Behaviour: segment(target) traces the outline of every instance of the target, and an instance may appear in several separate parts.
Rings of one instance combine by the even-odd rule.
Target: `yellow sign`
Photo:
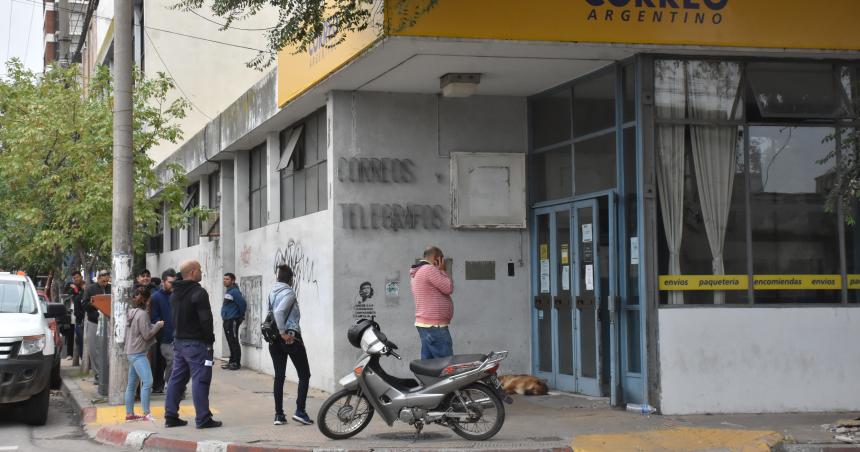
[[[689,291],[702,290],[706,291],[723,290],[745,290],[749,288],[747,275],[659,275],[658,280],[659,291]],[[753,280],[753,289],[758,290],[837,290],[842,288],[842,279],[840,275],[754,275]],[[852,282],[860,289],[860,275],[849,275],[849,289]]]
[[[278,52],[277,88],[279,108],[283,106],[352,60],[382,37],[382,0],[376,0],[372,8],[371,25],[362,31],[347,34],[341,42],[332,41],[328,39],[334,29],[330,22],[325,23],[322,37],[316,40],[306,52],[297,53],[292,49],[283,49]]]
[[[520,0],[439,0],[438,4],[411,27],[391,35],[409,36],[540,41],[731,46],[767,48],[837,49],[860,50],[860,35],[857,31],[857,19],[860,15],[860,0],[833,0],[815,2],[808,0],[547,0],[526,3]],[[397,20],[397,2],[386,2],[386,16]],[[407,3],[421,4],[427,0],[411,0]]]
[[[860,289],[860,274],[848,274],[847,277],[848,281],[847,284],[847,288],[850,289]]]
[[[569,245],[567,244],[562,244],[561,247],[561,265],[565,265],[569,264]]]
[[[860,35],[857,31],[857,19],[860,15],[860,0],[831,0],[816,2],[805,0],[546,0],[531,2],[516,0],[441,0],[426,13],[418,16],[411,26],[400,28],[400,24],[410,24],[412,17],[405,16],[426,6],[428,0],[374,0],[371,23],[365,30],[349,34],[338,44],[327,39],[336,25],[326,23],[323,35],[308,51],[299,53],[290,48],[281,50],[278,55],[278,103],[281,107],[354,59],[386,36],[529,41],[713,46],[804,49],[860,50]]]
[[[549,259],[548,250],[548,245],[546,244],[541,244],[540,247],[540,260],[547,260]]]
[[[797,290],[801,289],[816,290],[841,289],[842,285],[842,280],[841,275],[754,275],[754,289],[759,290]]]
[[[748,279],[747,275],[660,275],[658,279],[659,290],[664,291],[703,291],[726,290],[744,290],[748,289]]]

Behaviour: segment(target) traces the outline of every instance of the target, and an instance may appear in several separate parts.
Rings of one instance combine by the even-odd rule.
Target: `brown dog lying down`
[[[542,379],[529,375],[503,375],[498,377],[501,383],[503,389],[507,394],[534,395],[546,395],[548,392],[546,381]]]

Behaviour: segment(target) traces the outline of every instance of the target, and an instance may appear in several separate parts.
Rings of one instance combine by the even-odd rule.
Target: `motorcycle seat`
[[[454,355],[449,357],[420,360],[413,360],[410,364],[410,370],[416,374],[435,377],[441,376],[441,372],[447,367],[451,365],[471,363],[477,361],[482,361],[486,359],[488,355],[476,354],[464,354],[462,355]]]

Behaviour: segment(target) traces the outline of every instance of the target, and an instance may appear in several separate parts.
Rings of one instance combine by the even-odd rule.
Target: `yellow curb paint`
[[[119,406],[101,406],[96,408],[96,416],[95,421],[91,424],[100,425],[107,425],[122,424],[126,423],[125,419],[126,415],[125,406],[121,405]],[[165,408],[162,406],[151,406],[151,414],[159,421],[164,421]],[[180,416],[193,418],[195,414],[194,406],[181,406],[179,412]],[[143,415],[139,404],[135,404],[135,415]],[[210,408],[214,415],[220,412],[218,410]]]
[[[600,434],[582,435],[575,437],[571,444],[573,452],[624,451],[654,451],[669,452],[673,451],[722,450],[750,452],[768,452],[783,439],[777,432],[730,429],[676,428],[672,429],[610,434]]]

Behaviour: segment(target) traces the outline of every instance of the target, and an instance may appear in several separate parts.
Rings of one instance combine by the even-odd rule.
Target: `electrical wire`
[[[226,28],[229,29],[239,30],[246,31],[268,31],[277,27],[255,28],[248,28],[236,27],[232,25]],[[207,21],[217,25],[222,28],[224,28],[225,24],[220,23],[207,17],[200,14],[193,10],[189,10],[187,11]]]
[[[227,46],[251,50],[263,53],[276,53],[269,50],[265,50],[247,46],[225,42],[221,41],[187,34],[171,30],[150,26],[148,25],[144,28],[148,29],[181,36],[189,38]],[[12,0],[13,2],[33,4],[36,5],[42,5],[33,0]],[[94,14],[91,17],[107,21],[112,21],[113,18],[101,16]],[[56,9],[63,9],[73,11],[71,8],[60,8],[57,4]],[[134,27],[141,27],[137,23]]]
[[[147,30],[148,26],[143,29],[145,36],[152,46],[155,53],[159,60],[162,64],[168,74],[174,82],[178,89],[194,108],[199,112],[205,117],[211,121],[213,118],[206,114],[200,107],[195,104],[191,98],[182,88],[178,81],[172,73],[164,60],[161,56],[153,40],[150,36]]]

